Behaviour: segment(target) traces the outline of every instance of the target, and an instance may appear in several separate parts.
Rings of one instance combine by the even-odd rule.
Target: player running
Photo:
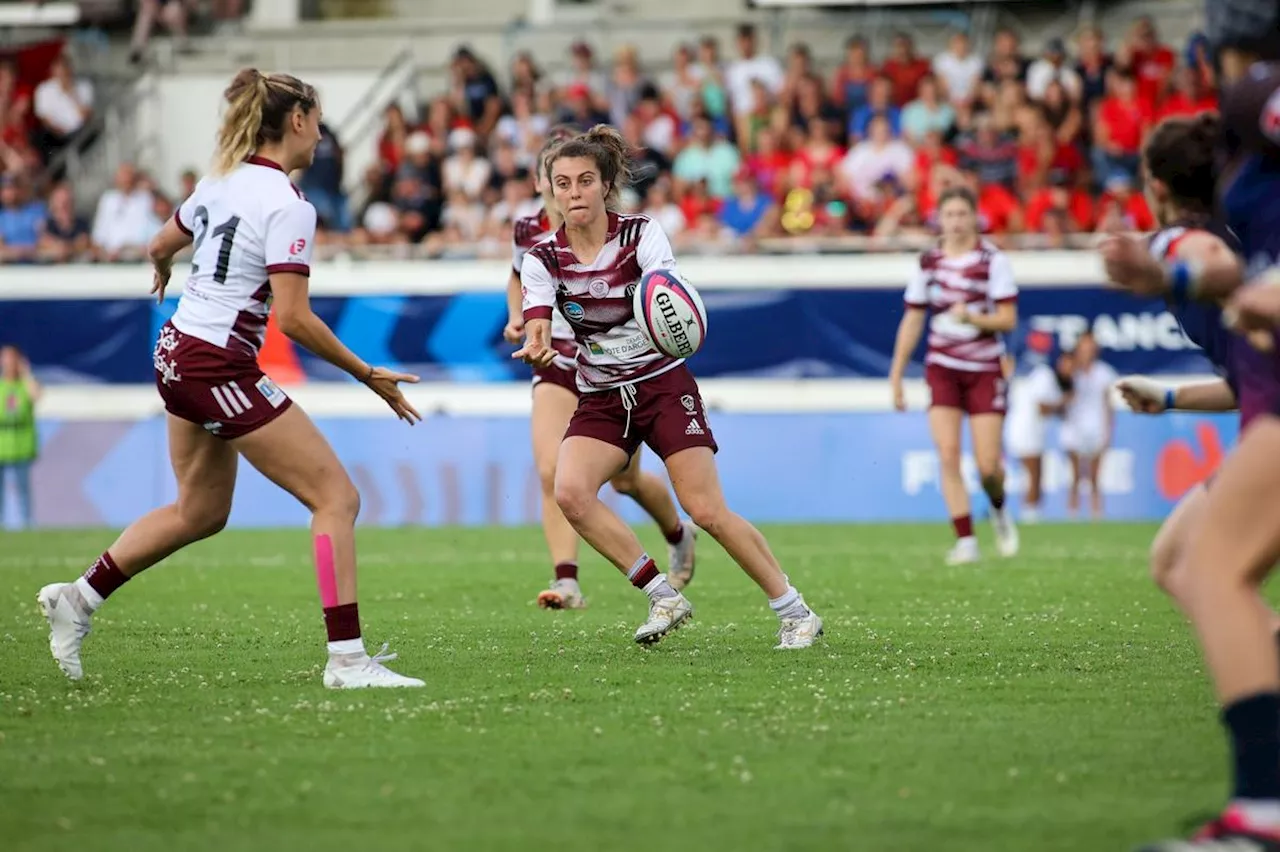
[[[715,538],[766,594],[780,621],[779,649],[810,647],[823,630],[822,622],[787,579],[760,532],[726,506],[713,457],[717,449],[696,382],[683,360],[671,358],[653,349],[635,319],[630,297],[645,272],[677,269],[669,241],[658,224],[647,217],[615,213],[627,176],[628,148],[620,134],[602,124],[552,150],[543,169],[564,224],[525,255],[522,266],[525,343],[514,355],[541,369],[552,364],[557,354],[552,340],[552,312],[556,307],[573,327],[578,343],[577,387],[582,394],[560,447],[555,478],[556,502],[576,531],[650,597],[649,619],[634,633],[637,643],[654,643],[692,616],[693,606],[659,571],[631,529],[598,498],[599,488],[625,466],[643,442],[664,461],[677,497],[695,524]]]
[[[926,379],[930,391],[929,426],[939,454],[943,494],[957,540],[945,558],[948,565],[977,562],[981,553],[973,530],[970,501],[961,470],[961,420],[968,414],[978,472],[989,501],[998,550],[1003,557],[1017,555],[1019,544],[1017,529],[1005,505],[1002,437],[1007,385],[1000,363],[1005,350],[1000,334],[1012,332],[1017,326],[1017,289],[1008,257],[979,235],[976,197],[966,188],[950,188],[941,194],[938,205],[943,236],[938,246],[923,253],[905,291],[905,311],[897,332],[890,375],[895,409],[905,411],[903,374],[922,334],[930,310]]]
[[[310,261],[315,239],[316,212],[289,181],[288,172],[309,166],[320,138],[320,107],[315,88],[291,76],[241,70],[225,91],[226,106],[212,175],[203,179],[151,243],[155,295],[162,301],[176,254],[194,242],[191,271],[173,318],[162,328],[154,350],[155,382],[165,406],[171,460],[178,487],[177,501],[137,519],[77,581],[44,586],[37,597],[50,626],[50,647],[55,660],[69,679],[82,678],[81,644],[90,631],[92,614],[128,580],[175,552],[224,528],[231,509],[239,455],[311,510],[315,568],[328,638],[328,659],[322,682],[329,688],[420,687],[425,682],[393,673],[382,664],[396,655],[369,655],[363,643],[357,605],[354,529],[360,496],[328,443],[306,414],[258,368],[257,359],[272,306],[282,331],[293,340],[363,382],[409,424],[421,419],[397,386],[418,378],[368,365],[347,349],[311,310],[307,291]]]
[[[1248,270],[1228,251],[1206,259],[1180,259],[1157,266],[1134,240],[1115,235],[1100,248],[1110,279],[1142,295],[1167,294],[1175,301],[1225,301],[1224,311],[1238,329],[1264,332],[1263,352],[1236,337],[1228,350],[1242,418],[1249,423],[1203,497],[1199,517],[1176,557],[1170,591],[1196,628],[1230,736],[1235,771],[1232,796],[1224,812],[1189,841],[1173,840],[1146,847],[1149,852],[1280,852],[1280,650],[1276,645],[1272,612],[1261,603],[1260,586],[1280,556],[1280,357],[1275,351],[1273,330],[1280,317],[1276,289],[1264,280],[1275,275],[1280,251],[1280,64],[1280,10],[1275,3],[1209,3],[1210,36],[1219,50],[1224,85],[1220,106],[1231,165],[1219,177],[1218,195],[1228,228],[1238,236]]]
[[[577,384],[577,344],[572,327],[555,306],[552,312],[552,346],[557,354],[550,366],[534,369],[531,422],[533,452],[542,488],[541,522],[555,572],[551,587],[538,595],[538,606],[550,609],[577,609],[587,606],[578,581],[578,536],[557,505],[554,487],[559,446],[575,410],[580,394]],[[666,485],[657,476],[641,471],[639,447],[624,468],[609,481],[614,490],[635,500],[657,523],[667,541],[669,550],[669,582],[673,589],[681,590],[691,581],[695,567],[696,531],[682,522]],[[535,188],[543,198],[543,208],[535,215],[516,219],[513,230],[513,267],[508,286],[509,319],[503,333],[507,342],[520,343],[524,333],[521,268],[525,252],[559,228],[562,222],[541,166],[535,170]],[[551,151],[576,132],[570,127],[553,128],[537,160],[542,165]]]

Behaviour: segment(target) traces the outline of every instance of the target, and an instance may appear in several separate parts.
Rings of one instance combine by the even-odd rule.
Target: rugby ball
[[[633,311],[639,326],[655,350],[674,358],[688,358],[700,349],[706,337],[707,319],[705,308],[700,297],[694,288],[671,271],[658,269],[644,274],[633,294]]]

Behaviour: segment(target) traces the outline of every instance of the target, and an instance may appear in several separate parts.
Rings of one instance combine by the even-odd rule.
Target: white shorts
[[[1105,431],[1101,429],[1082,429],[1077,424],[1065,423],[1061,426],[1060,437],[1060,443],[1064,451],[1076,453],[1080,456],[1091,458],[1101,455],[1107,448]]]
[[[1014,458],[1027,458],[1041,456],[1044,451],[1046,427],[1043,420],[1030,421],[1014,420],[1009,420],[1006,425],[1005,436],[1007,454]]]

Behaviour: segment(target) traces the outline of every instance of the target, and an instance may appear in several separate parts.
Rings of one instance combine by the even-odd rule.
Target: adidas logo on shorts
[[[698,423],[696,419],[691,419],[686,429],[686,435],[700,435],[705,434],[703,429]]]

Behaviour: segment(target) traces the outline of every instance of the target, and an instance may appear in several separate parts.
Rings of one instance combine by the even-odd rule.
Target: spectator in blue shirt
[[[771,210],[772,202],[768,197],[758,192],[755,181],[748,170],[742,168],[736,175],[733,182],[733,194],[727,198],[719,213],[719,221],[739,238],[750,237],[757,232]]]
[[[2,249],[0,256],[7,262],[29,262],[35,258],[41,231],[47,212],[44,202],[31,199],[29,188],[24,180],[14,175],[5,175],[0,181],[0,242]]]
[[[320,128],[321,139],[316,149],[312,165],[307,168],[298,185],[307,199],[315,208],[322,227],[342,233],[349,232],[351,225],[346,196],[342,187],[344,168],[343,150],[336,136],[328,125],[321,121]]]
[[[884,116],[887,120],[893,137],[899,137],[901,128],[899,108],[892,104],[892,83],[887,77],[878,76],[873,81],[869,89],[867,103],[852,113],[849,125],[849,141],[851,145],[865,138],[872,119],[878,116]]]

